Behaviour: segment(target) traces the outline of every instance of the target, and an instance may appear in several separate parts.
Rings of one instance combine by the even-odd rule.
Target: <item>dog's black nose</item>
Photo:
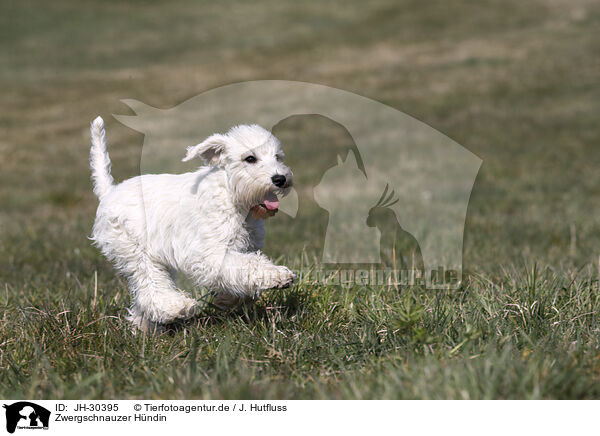
[[[282,187],[285,185],[286,181],[286,177],[282,175],[277,175],[279,174],[275,175],[271,178],[271,179],[274,185],[278,187]]]

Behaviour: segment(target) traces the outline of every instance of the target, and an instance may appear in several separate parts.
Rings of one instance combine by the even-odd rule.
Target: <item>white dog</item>
[[[115,185],[110,173],[111,163],[107,152],[103,120],[99,116],[91,124],[92,142],[90,160],[94,190],[100,201],[91,237],[103,253],[128,278],[132,301],[129,320],[141,330],[155,329],[179,319],[191,318],[196,312],[198,303],[176,288],[174,273],[179,271],[194,280],[195,284],[217,291],[217,304],[226,305],[252,297],[263,290],[288,286],[294,279],[294,275],[287,267],[276,265],[260,252],[264,241],[263,219],[276,214],[279,204],[278,197],[287,195],[293,183],[292,171],[282,162],[284,156],[279,141],[268,131],[257,125],[233,127],[227,134],[214,134],[198,145],[188,147],[184,162],[197,157],[209,164],[191,173],[179,174],[141,175]]]

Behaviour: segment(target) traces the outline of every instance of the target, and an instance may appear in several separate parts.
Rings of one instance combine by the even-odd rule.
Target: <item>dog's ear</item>
[[[194,158],[198,157],[202,159],[207,163],[214,166],[219,165],[221,161],[221,156],[225,149],[227,142],[227,136],[220,134],[213,134],[201,143],[187,148],[186,156],[182,160],[184,163]]]

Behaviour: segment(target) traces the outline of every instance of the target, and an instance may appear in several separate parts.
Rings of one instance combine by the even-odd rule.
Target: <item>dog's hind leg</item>
[[[196,301],[177,289],[171,275],[165,267],[159,263],[145,257],[142,261],[137,263],[129,275],[130,287],[132,294],[132,304],[128,319],[137,327],[143,330],[149,330],[160,329],[160,325],[167,324],[179,319],[186,319],[195,315],[198,305]]]

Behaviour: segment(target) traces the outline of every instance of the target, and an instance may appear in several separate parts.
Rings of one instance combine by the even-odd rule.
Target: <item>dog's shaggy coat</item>
[[[179,319],[189,318],[196,313],[198,303],[176,287],[173,275],[178,271],[191,278],[197,286],[207,287],[217,293],[216,304],[226,305],[254,296],[262,290],[290,285],[295,276],[287,267],[276,265],[260,252],[265,235],[262,217],[272,216],[278,209],[278,196],[286,195],[293,182],[292,171],[282,162],[283,154],[279,141],[268,131],[257,125],[233,127],[227,134],[214,134],[200,144],[188,148],[184,161],[199,157],[209,164],[191,173],[179,174],[141,175],[115,185],[110,172],[111,166],[107,150],[103,120],[99,116],[91,124],[92,146],[90,156],[94,192],[100,200],[92,233],[93,241],[124,276],[128,278],[132,301],[128,318],[138,329],[155,329]]]

